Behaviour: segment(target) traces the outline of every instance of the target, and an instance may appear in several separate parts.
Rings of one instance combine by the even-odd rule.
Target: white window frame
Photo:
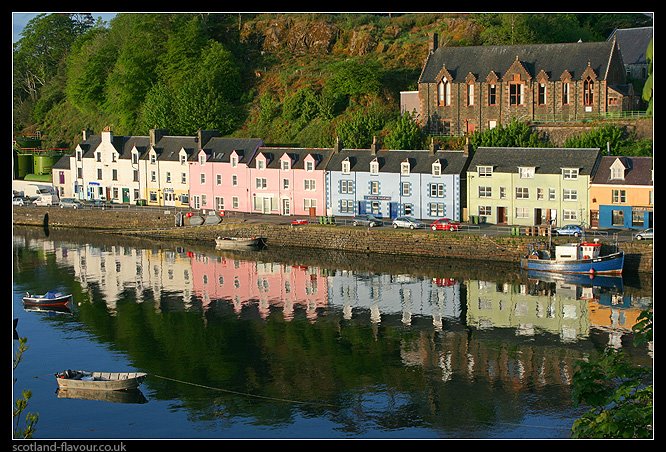
[[[578,199],[578,191],[575,189],[570,189],[564,188],[563,191],[562,196],[562,200],[565,201],[577,201]]]
[[[349,174],[350,172],[350,162],[347,158],[346,160],[342,161],[342,167],[341,169],[343,174]]]
[[[518,167],[519,175],[520,179],[533,179],[535,175],[535,167]]]
[[[258,190],[265,190],[267,187],[267,179],[265,178],[255,178],[255,188]]]
[[[441,163],[439,162],[434,162],[432,165],[432,175],[435,176],[440,176],[441,174]]]
[[[491,177],[493,174],[493,167],[491,166],[477,166],[477,169],[478,177]]]
[[[370,186],[370,193],[374,195],[379,194],[379,182],[377,181],[371,181]]]
[[[370,162],[370,174],[373,175],[377,175],[379,172],[379,163],[376,159]]]
[[[340,187],[340,193],[343,194],[352,194],[354,193],[353,186],[353,181],[351,180],[341,180]]]
[[[529,199],[529,187],[516,187],[515,194],[515,199]]]
[[[479,186],[478,189],[478,197],[481,198],[491,198],[492,196],[492,186]]]
[[[290,162],[289,160],[282,160],[281,163],[281,170],[284,171],[288,171],[291,169]]]
[[[530,208],[526,207],[516,207],[515,210],[515,218],[518,219],[525,219],[529,218],[529,212]]]
[[[577,211],[572,209],[563,209],[562,213],[563,221],[577,221],[578,219]]]
[[[304,190],[307,191],[315,191],[316,189],[316,180],[312,179],[305,179],[304,182]]]
[[[577,180],[579,175],[579,169],[577,168],[562,168],[562,178],[565,180]]]
[[[401,175],[409,175],[410,173],[410,166],[409,162],[401,162]]]

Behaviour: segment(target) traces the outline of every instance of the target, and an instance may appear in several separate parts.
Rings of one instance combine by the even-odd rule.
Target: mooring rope
[[[281,398],[265,396],[254,394],[237,391],[209,386],[185,381],[163,376],[154,374],[149,374],[150,376],[172,381],[193,386],[239,395],[258,398],[269,400],[293,403],[304,404],[322,405],[325,406],[336,407],[337,405],[322,402],[302,401],[298,400]]]

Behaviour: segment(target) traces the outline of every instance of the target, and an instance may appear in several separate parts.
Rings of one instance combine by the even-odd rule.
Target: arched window
[[[438,85],[438,106],[450,106],[450,101],[451,85],[445,76]]]
[[[590,77],[587,77],[584,82],[583,84],[584,94],[584,105],[588,106],[593,105],[594,82]]]

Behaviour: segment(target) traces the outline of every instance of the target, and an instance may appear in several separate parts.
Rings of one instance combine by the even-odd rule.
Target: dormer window
[[[342,173],[345,174],[349,174],[350,172],[350,163],[349,159],[344,159],[346,160],[342,161]]]
[[[401,175],[409,175],[410,173],[410,165],[408,161],[405,161],[401,163]]]
[[[179,158],[180,160],[181,165],[187,164],[186,163],[186,155],[181,154]]]
[[[522,179],[530,179],[534,178],[535,172],[535,167],[520,167],[518,168],[519,172],[519,177]]]
[[[204,165],[204,164],[206,160],[205,155],[199,155],[199,163],[200,165]]]
[[[437,161],[432,164],[432,175],[435,176],[440,176],[441,174],[441,163],[438,161]]]
[[[101,152],[96,152],[95,154],[96,162],[101,162]]]
[[[256,169],[261,170],[265,169],[265,161],[261,159],[257,159],[256,164]]]
[[[375,175],[377,175],[379,172],[379,164],[376,158],[372,162],[370,162],[370,174]]]
[[[611,180],[624,180],[625,172],[626,167],[623,164],[619,159],[616,159],[610,167],[611,173]]]
[[[578,179],[579,172],[579,168],[562,168],[562,176],[564,180],[574,180]]]
[[[81,161],[82,159],[82,152],[79,150],[77,150],[76,153],[76,159],[77,161]]]
[[[290,169],[290,161],[288,160],[282,160],[281,163],[281,169],[284,171],[289,171]]]
[[[235,168],[236,167],[238,166],[238,157],[234,155],[234,156],[231,157],[231,166]]]
[[[314,162],[310,161],[306,161],[305,163],[305,167],[306,171],[313,171],[314,169]]]
[[[491,177],[493,173],[493,167],[491,166],[477,166],[477,172],[479,177]]]
[[[150,157],[150,162],[151,164],[155,164],[156,162],[156,154],[151,152]]]
[[[133,152],[132,155],[132,164],[138,164],[139,156],[138,152]]]

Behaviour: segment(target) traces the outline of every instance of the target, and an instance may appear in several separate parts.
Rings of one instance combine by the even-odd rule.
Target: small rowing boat
[[[55,374],[59,388],[64,389],[85,389],[111,391],[115,391],[136,389],[143,381],[148,374],[141,372],[94,372],[79,370],[68,370],[70,369]]]
[[[215,240],[217,249],[238,249],[259,248],[265,245],[265,238],[259,237],[222,237],[218,236]]]
[[[28,292],[23,298],[23,302],[25,305],[40,306],[59,306],[66,305],[72,298],[72,294],[64,294],[60,292],[49,291],[42,295],[32,295]]]

